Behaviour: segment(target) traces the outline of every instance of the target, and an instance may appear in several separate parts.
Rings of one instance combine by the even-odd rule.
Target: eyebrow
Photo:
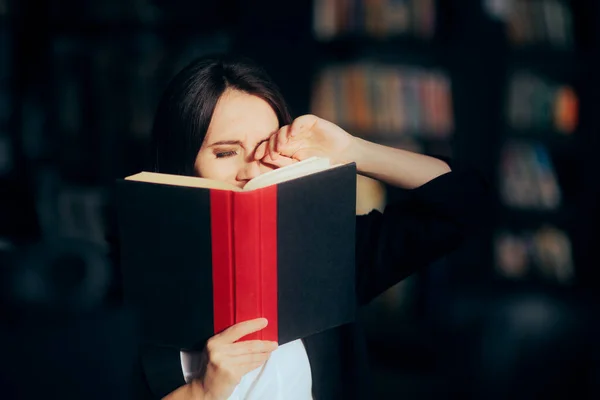
[[[207,147],[212,147],[220,145],[238,145],[242,147],[243,146],[241,141],[239,140],[221,140],[223,141],[218,141],[211,144]],[[255,150],[263,143],[268,141],[270,137],[268,137],[258,142],[254,150]]]
[[[211,144],[207,147],[211,147],[219,145],[242,145],[241,141],[237,140],[224,140],[222,141],[218,141]]]

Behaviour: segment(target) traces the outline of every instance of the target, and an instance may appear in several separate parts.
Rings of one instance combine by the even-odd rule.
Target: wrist
[[[341,158],[342,163],[346,163],[353,162],[356,164],[358,172],[361,172],[365,163],[365,160],[368,149],[368,142],[361,138],[352,136],[350,142],[348,146],[340,158]]]
[[[189,383],[191,396],[190,395],[191,399],[196,400],[213,400],[209,393],[205,392],[204,387],[200,379],[194,379]]]

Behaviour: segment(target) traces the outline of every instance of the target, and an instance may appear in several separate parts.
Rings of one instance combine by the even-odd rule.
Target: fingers
[[[279,157],[278,150],[278,140],[279,132],[270,137],[268,144],[267,154],[265,154],[273,160],[275,160]]]
[[[211,338],[207,344],[207,347],[211,341],[221,343],[233,343],[245,336],[251,333],[256,332],[266,327],[268,323],[267,318],[259,318],[251,320],[242,322],[234,325],[228,328],[227,329]]]
[[[310,132],[318,121],[318,117],[309,114],[296,118],[291,125],[286,125],[282,127],[269,138],[268,142],[262,143],[255,152],[254,157],[255,160],[262,160],[266,163],[279,167],[287,166],[293,163],[294,154],[303,147],[302,140],[294,140],[303,137],[309,137]],[[280,160],[281,156],[289,158],[286,160]]]
[[[276,159],[272,159],[269,155],[260,160],[265,164],[266,164],[277,167],[278,168],[284,167],[298,162],[298,160],[285,156],[283,156],[279,155]]]
[[[254,155],[254,160],[260,160],[264,158],[267,153],[268,145],[269,143],[270,142],[266,141],[262,143],[256,148]]]
[[[318,117],[309,114],[298,117],[294,120],[291,125],[289,131],[289,137],[294,138],[298,136],[303,133],[309,132],[314,126],[318,122]]]
[[[255,340],[252,341],[239,342],[228,346],[228,348],[224,351],[229,355],[235,356],[240,355],[256,353],[269,353],[273,351],[278,347],[278,342]]]
[[[251,364],[258,364],[263,363],[269,359],[271,353],[254,353],[250,354],[246,354],[237,356],[233,356],[229,358],[231,365],[239,366]]]

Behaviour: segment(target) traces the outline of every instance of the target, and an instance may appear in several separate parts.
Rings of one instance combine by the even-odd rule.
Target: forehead
[[[262,138],[278,129],[279,125],[277,117],[271,106],[264,100],[256,96],[248,94],[244,92],[233,90],[227,90],[219,99],[216,106],[208,128],[206,140],[210,142],[225,140],[252,140],[258,138]]]

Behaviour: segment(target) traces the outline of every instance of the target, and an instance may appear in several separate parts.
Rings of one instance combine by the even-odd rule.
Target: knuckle
[[[209,355],[209,359],[212,364],[219,367],[223,365],[224,364],[222,355],[220,353],[214,352],[216,353],[212,353]]]
[[[208,353],[211,353],[215,351],[217,346],[217,344],[214,337],[208,340],[206,344],[206,349]]]

